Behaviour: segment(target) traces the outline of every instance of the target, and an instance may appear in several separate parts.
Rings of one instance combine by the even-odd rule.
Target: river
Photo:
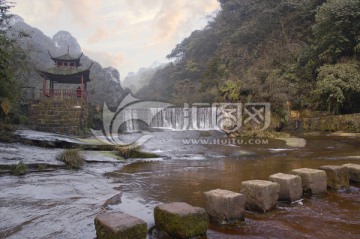
[[[94,217],[99,213],[107,210],[122,211],[145,220],[150,228],[154,225],[153,210],[155,206],[164,203],[180,201],[196,206],[204,207],[203,192],[219,188],[240,192],[241,181],[255,179],[267,179],[272,174],[280,172],[286,173],[293,169],[304,167],[315,168],[328,164],[337,165],[360,162],[360,138],[324,136],[320,137],[305,137],[306,146],[301,139],[298,147],[288,146],[285,141],[276,139],[260,140],[245,138],[237,142],[226,140],[225,135],[217,131],[183,131],[159,130],[150,133],[153,137],[142,146],[144,150],[153,152],[162,156],[157,159],[130,159],[122,163],[106,162],[96,164],[89,163],[80,171],[59,170],[51,172],[31,173],[21,177],[7,175],[1,177],[0,198],[0,238],[22,239],[27,238],[95,238]],[[234,225],[222,225],[210,224],[207,239],[260,238],[360,238],[360,185],[352,184],[350,192],[329,192],[325,195],[306,198],[293,204],[279,203],[276,210],[266,214],[247,212],[245,221]],[[41,158],[54,157],[52,150],[14,144],[2,146],[4,155],[21,150],[35,159],[37,151]],[[117,202],[112,205],[104,205],[105,200],[122,192],[121,203]],[[138,133],[120,135],[124,142],[136,140],[142,135]],[[87,156],[91,161],[95,155],[88,151]],[[157,239],[155,231],[147,239]]]
[[[204,200],[203,193],[210,190],[219,188],[240,192],[241,181],[255,179],[267,179],[272,174],[280,172],[287,173],[293,169],[305,167],[312,168],[317,168],[323,165],[341,165],[345,163],[355,163],[360,161],[360,138],[329,137],[306,137],[306,146],[297,148],[288,146],[281,140],[271,139],[258,142],[249,138],[245,138],[240,141],[241,145],[221,144],[221,139],[225,136],[213,130],[208,134],[196,131],[167,131],[153,133],[154,137],[143,147],[147,150],[165,155],[165,159],[142,161],[126,165],[120,170],[106,174],[117,182],[124,193],[122,203],[112,208],[123,211],[143,219],[152,227],[154,223],[152,212],[154,207],[161,203],[180,201],[196,206],[204,207]],[[351,192],[330,192],[322,196],[314,196],[292,204],[280,203],[275,211],[265,214],[247,212],[245,222],[227,226],[211,224],[208,233],[208,239],[253,238],[360,238],[360,196],[359,185],[352,184]],[[191,139],[206,139],[212,145],[200,145],[188,144]]]

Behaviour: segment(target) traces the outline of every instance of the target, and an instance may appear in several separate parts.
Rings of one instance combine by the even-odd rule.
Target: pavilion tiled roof
[[[84,72],[90,69],[86,69],[74,67],[59,66],[61,67],[55,67],[49,68],[45,70],[40,70],[41,72],[48,73],[55,75],[73,75]]]
[[[80,60],[80,59],[83,54],[82,52],[79,56],[76,57],[72,56],[69,54],[69,49],[68,52],[66,54],[56,57],[52,56],[50,52],[48,50],[48,53],[53,61],[61,61],[74,62],[78,62],[79,64]]]
[[[81,82],[81,77],[83,77],[84,82],[89,82],[90,80],[89,76],[90,74],[90,69],[93,64],[91,64],[87,69],[75,67],[63,66],[58,66],[46,69],[47,70],[41,70],[39,69],[37,70],[41,76],[45,77],[50,80],[53,80],[54,82],[63,83],[77,83]]]
[[[74,57],[68,54],[64,54],[64,55],[57,57],[51,57],[54,59],[59,60],[72,61],[76,61],[81,57]]]

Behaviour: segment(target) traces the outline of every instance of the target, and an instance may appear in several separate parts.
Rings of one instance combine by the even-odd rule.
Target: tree
[[[27,72],[29,66],[26,53],[18,46],[16,38],[28,36],[22,32],[18,32],[12,29],[8,22],[8,21],[12,16],[9,11],[9,9],[14,6],[6,0],[0,0],[0,103],[5,101],[10,103],[10,116],[15,116],[17,119],[19,115],[19,106],[21,94],[21,86]],[[0,110],[0,118],[5,118],[4,110]]]
[[[320,62],[333,64],[334,63],[343,56],[353,56],[358,51],[355,49],[360,49],[360,0],[329,0],[320,7],[316,16],[316,21],[313,28],[315,37],[316,49]]]
[[[333,65],[325,65],[320,68],[318,74],[316,88],[314,94],[315,100],[323,106],[322,108],[332,112],[336,114],[341,113],[345,113],[360,112],[360,67],[358,62],[352,61],[354,62],[340,63]]]

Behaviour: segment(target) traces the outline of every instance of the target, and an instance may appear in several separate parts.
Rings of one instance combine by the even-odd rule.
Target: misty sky
[[[117,68],[120,72],[122,81],[129,72],[135,72],[141,67],[147,67],[156,62],[164,62],[166,56],[171,50],[194,30],[203,28],[206,24],[208,15],[219,9],[219,3],[215,0],[30,0],[13,0],[16,4],[12,12],[21,16],[29,24],[39,29],[51,37],[60,30],[67,30],[77,39],[85,54],[97,61],[105,67],[110,65]]]

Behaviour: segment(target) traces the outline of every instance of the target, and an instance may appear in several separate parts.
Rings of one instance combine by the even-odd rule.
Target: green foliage
[[[349,62],[345,63],[340,63],[333,65],[325,65],[320,68],[318,74],[317,80],[316,89],[313,93],[316,100],[324,107],[329,111],[331,111],[334,113],[343,113],[360,110],[360,67],[358,62]]]
[[[25,175],[27,171],[27,167],[24,163],[20,161],[16,166],[15,165],[11,171],[11,173],[18,176]]]
[[[316,16],[316,21],[313,27],[314,35],[315,35],[316,49],[320,62],[329,63],[333,63],[341,57],[345,55],[352,55],[357,51],[360,38],[360,1],[356,0],[329,0],[320,7]]]
[[[9,10],[12,6],[12,4],[4,0],[0,0],[0,7],[1,12],[0,17],[0,49],[0,104],[7,99],[10,103],[10,112],[7,118],[2,110],[0,110],[0,118],[5,118],[8,120],[12,120],[16,119],[18,121],[23,118],[21,115],[19,107],[21,98],[21,88],[23,81],[27,78],[27,74],[29,69],[29,62],[26,54],[19,46],[16,39],[28,36],[22,32],[13,31],[8,25],[8,21],[12,16],[9,12]]]
[[[219,0],[222,10],[212,18],[207,27],[201,31],[196,31],[177,45],[168,57],[174,60],[169,66],[157,71],[149,81],[149,85],[141,90],[142,95],[152,94],[163,95],[165,100],[179,103],[184,102],[209,102],[220,101],[243,102],[271,102],[272,110],[282,122],[286,122],[288,115],[288,108],[285,102],[290,102],[293,109],[299,110],[306,106],[312,109],[330,109],[337,112],[350,113],[360,112],[358,97],[356,92],[355,81],[351,83],[355,90],[348,90],[342,83],[350,84],[348,77],[341,77],[336,81],[324,76],[326,70],[322,66],[358,61],[360,56],[360,0]],[[316,104],[313,104],[313,91],[316,87]],[[333,93],[330,88],[342,89]],[[342,67],[335,67],[334,71],[345,69]],[[326,103],[326,107],[321,106]]]
[[[242,84],[242,82],[240,81],[229,81],[229,80],[225,82],[220,89],[221,94],[224,96],[225,100],[228,100],[234,102],[238,101],[240,97],[240,92]]]
[[[64,162],[70,169],[79,169],[84,165],[84,161],[85,162],[83,157],[79,151],[80,150],[74,149],[67,149],[57,156],[57,160]]]

